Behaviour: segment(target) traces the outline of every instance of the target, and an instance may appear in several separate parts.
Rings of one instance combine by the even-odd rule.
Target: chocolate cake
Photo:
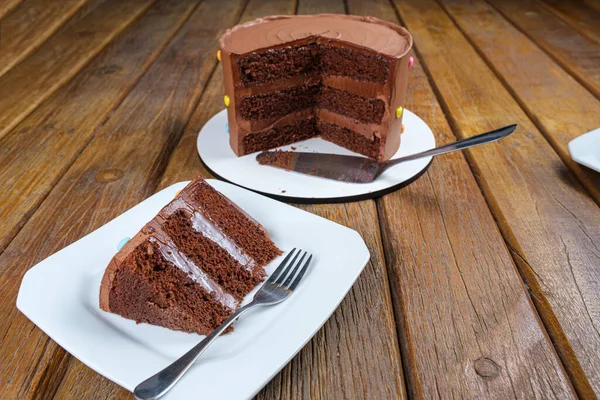
[[[104,274],[100,289],[100,308],[140,322],[144,322],[176,330],[206,334],[216,328],[238,308],[242,300],[265,276],[264,266],[281,253],[271,240],[266,230],[256,221],[199,177],[188,185],[129,241],[124,246],[111,260]]]
[[[409,60],[407,54],[412,45],[412,37],[404,28],[375,18],[328,14],[302,16],[275,16],[262,18],[233,27],[220,38],[218,56],[223,65],[225,95],[224,100],[227,107],[231,147],[238,156],[269,149],[317,136],[369,157],[381,160],[389,159],[399,148]]]

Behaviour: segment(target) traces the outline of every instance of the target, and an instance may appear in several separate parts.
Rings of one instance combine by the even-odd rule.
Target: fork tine
[[[267,281],[273,283],[278,278],[280,274],[283,270],[286,265],[287,262],[290,258],[296,249],[297,248],[293,248],[287,255],[277,268],[271,275]]]
[[[301,258],[295,266],[293,270],[289,275],[283,284],[283,286],[288,287],[290,287],[289,286],[301,265],[307,254],[306,250]]]
[[[296,254],[292,260],[286,267],[286,269],[282,272],[274,283],[276,285],[281,285],[292,268],[296,262],[297,258],[301,254],[302,250],[301,249],[296,252]]]
[[[306,262],[296,277],[294,281],[289,288],[290,291],[294,291],[302,279],[312,259],[312,255],[310,255]]]

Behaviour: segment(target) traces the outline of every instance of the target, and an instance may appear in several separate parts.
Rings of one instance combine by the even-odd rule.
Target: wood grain
[[[503,15],[535,42],[597,97],[600,98],[600,45],[580,34],[551,12],[544,6],[536,1],[528,0],[489,0]]]
[[[345,14],[346,10],[345,1],[330,1],[325,7],[322,0],[301,0],[298,5],[297,14],[316,14],[321,12],[324,10],[323,12]]]
[[[57,389],[57,374],[70,374],[71,368],[76,367],[70,356],[65,360],[65,351],[52,341],[15,309],[14,300],[23,274],[33,264],[103,224],[139,202],[151,194],[174,146],[177,142],[211,72],[216,39],[220,33],[238,19],[241,3],[208,0],[202,2],[189,19],[143,77],[97,133],[0,258],[0,287],[7,301],[0,304],[0,315],[3,322],[0,346],[1,398],[24,398],[40,392],[45,398],[53,396]],[[80,391],[94,390],[93,386],[86,387],[71,385],[61,386],[56,398],[105,398],[110,395],[95,391],[82,395]],[[23,254],[27,254],[27,262],[23,262]]]
[[[198,0],[161,0],[117,38],[69,82],[50,97],[0,141],[0,180],[3,184],[0,193],[0,213],[5,216],[0,223],[0,252],[4,249],[89,141],[98,127],[131,89],[189,16]]]
[[[579,1],[551,0],[543,0],[543,3],[555,14],[577,31],[587,37],[593,40],[598,44],[600,44],[600,12],[599,12]]]
[[[417,49],[456,135],[461,138],[511,123],[519,123],[518,131],[501,142],[468,150],[466,154],[480,186],[527,285],[539,312],[579,395],[584,397],[600,393],[600,360],[597,356],[600,343],[598,330],[600,315],[600,273],[596,267],[600,254],[600,214],[597,206],[563,165],[560,159],[516,102],[439,6],[432,1],[395,1],[401,17],[416,38]]]
[[[528,296],[518,272],[490,211],[462,154],[454,153],[436,158],[425,175],[409,186],[377,200],[385,251],[402,349],[402,356],[409,394],[415,398],[575,398],[574,393],[565,372]],[[424,119],[436,134],[437,144],[443,144],[456,141],[418,60],[410,71],[406,107]],[[397,23],[394,11],[386,1],[351,1],[347,2],[351,14],[371,15]]]
[[[0,79],[0,138],[30,113],[37,106],[67,81],[109,43],[115,37],[144,12],[151,4],[153,0],[91,0],[60,30],[14,69],[7,72]]]
[[[200,101],[184,130],[184,134],[176,147],[172,153],[168,164],[162,175],[156,190],[157,192],[175,183],[192,179],[198,174],[205,178],[215,178],[205,167],[199,157],[197,150],[197,141],[199,132],[209,119],[219,112],[224,108],[222,101],[223,91],[223,78],[222,69],[220,65],[215,65],[215,70],[209,81]]]
[[[23,0],[5,0],[0,3],[0,19],[4,17],[4,16],[8,14],[16,8],[17,8],[22,1]]]
[[[66,0],[49,3],[45,0],[27,0],[19,8],[1,21],[0,26],[0,68],[0,76],[22,60],[40,45],[69,19],[87,0]]]
[[[583,0],[583,3],[589,7],[597,12],[600,12],[600,1],[598,0]]]
[[[600,126],[600,102],[522,33],[515,28],[490,5],[481,0],[441,0],[442,4],[458,26],[506,86],[560,156],[582,183],[596,202],[600,204],[600,174],[573,161],[568,151],[568,142],[583,134]],[[511,42],[510,50],[507,50],[506,42]],[[502,35],[496,34],[503,31]]]

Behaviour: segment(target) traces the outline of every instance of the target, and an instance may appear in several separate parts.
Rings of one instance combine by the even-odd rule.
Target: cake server
[[[425,151],[411,155],[387,161],[377,161],[366,157],[300,152],[272,151],[266,151],[257,155],[257,161],[261,164],[319,177],[353,183],[369,183],[375,180],[386,169],[401,163],[425,157],[438,155],[496,141],[510,135],[518,125],[514,124]]]
[[[154,400],[160,398],[170,390],[208,347],[242,314],[249,310],[259,306],[269,306],[278,304],[289,298],[301,281],[311,262],[313,256],[305,251],[298,262],[298,256],[303,252],[294,248],[288,254],[255,295],[252,301],[235,312],[217,328],[194,347],[166,368],[139,384],[134,390],[134,397],[139,400]],[[292,255],[294,255],[292,261],[288,263]],[[304,263],[307,254],[309,256]]]

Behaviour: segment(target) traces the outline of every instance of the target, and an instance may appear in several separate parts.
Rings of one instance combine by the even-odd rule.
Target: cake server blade
[[[262,165],[267,165],[304,174],[351,183],[369,183],[376,179],[383,171],[391,166],[425,157],[429,157],[496,141],[510,135],[518,126],[514,124],[422,152],[388,161],[378,161],[364,157],[329,154],[280,151],[265,151],[256,156],[257,161]]]
[[[376,175],[382,163],[372,159],[356,156],[348,156],[332,154],[298,152],[266,151],[257,155],[257,159],[260,164],[266,165],[314,176],[341,181],[356,183],[363,183],[372,182]]]

